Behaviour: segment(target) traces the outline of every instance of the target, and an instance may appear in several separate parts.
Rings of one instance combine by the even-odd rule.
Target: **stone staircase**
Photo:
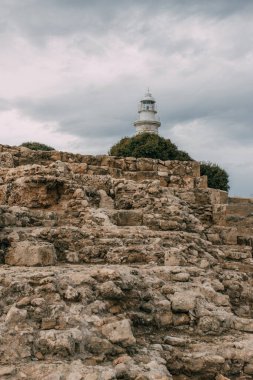
[[[226,208],[226,222],[228,226],[235,226],[238,232],[237,242],[241,245],[245,245],[253,247],[253,199],[241,198],[229,198],[227,207]]]
[[[243,236],[243,222],[230,217],[236,213],[232,202],[226,203],[226,193],[202,187],[205,181],[199,179],[197,163],[164,163],[156,161],[73,155],[57,152],[51,153],[33,152],[16,148],[2,147],[2,167],[0,171],[0,290],[1,294],[0,307],[0,379],[69,380],[113,380],[117,379],[150,380],[237,380],[251,379],[253,375],[253,301],[252,293],[253,277],[252,245]],[[250,216],[246,213],[241,216],[247,220],[247,233],[250,232]]]

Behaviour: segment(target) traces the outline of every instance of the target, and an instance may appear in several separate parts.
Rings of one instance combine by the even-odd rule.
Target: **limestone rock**
[[[13,155],[9,152],[4,152],[0,153],[0,167],[7,168],[12,168],[14,166]]]
[[[133,335],[129,319],[125,319],[120,321],[109,323],[107,324],[102,327],[102,334],[108,338],[112,343],[119,343],[123,345],[125,347],[130,346],[136,343],[136,339]]]
[[[217,375],[215,379],[216,380],[230,380],[230,379],[220,374],[221,375]]]
[[[48,243],[34,243],[31,241],[24,241],[20,242],[16,242],[14,246],[10,248],[6,256],[5,262],[10,265],[23,266],[44,266],[51,265],[55,264],[56,260],[56,256],[55,249],[53,245]]]
[[[184,338],[171,336],[167,336],[164,338],[164,342],[167,344],[169,344],[173,346],[180,346],[185,347],[187,343],[187,340]]]
[[[8,312],[6,316],[5,321],[8,324],[15,324],[15,325],[21,322],[24,322],[27,316],[27,312],[28,311],[19,309],[14,306],[12,306]]]
[[[51,354],[60,356],[64,357],[68,357],[68,355],[74,354],[76,351],[81,352],[83,348],[84,344],[84,340],[85,336],[80,330],[74,328],[66,331],[58,331],[53,329],[45,331],[41,331],[38,338],[36,342],[36,348],[43,354]]]
[[[180,265],[180,258],[181,254],[180,253],[180,249],[173,247],[171,248],[165,252],[165,265],[171,266],[175,266]]]
[[[253,363],[250,363],[246,365],[244,369],[245,373],[248,375],[253,375]]]
[[[13,375],[15,372],[15,367],[13,366],[3,366],[1,367],[0,368],[0,377],[3,378],[4,376]]]
[[[113,281],[107,281],[99,286],[99,291],[102,296],[106,298],[117,299],[121,299],[125,296],[124,295],[121,289],[115,285]]]
[[[195,308],[196,298],[196,294],[195,294],[192,292],[176,292],[171,298],[172,306],[172,310],[175,312],[188,312],[194,309]]]

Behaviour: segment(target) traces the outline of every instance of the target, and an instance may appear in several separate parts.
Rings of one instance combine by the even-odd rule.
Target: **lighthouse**
[[[148,89],[148,91],[145,95],[141,100],[140,102],[138,111],[139,115],[139,119],[134,122],[134,126],[136,129],[136,135],[142,133],[147,133],[158,134],[158,128],[159,128],[161,124],[159,118],[157,117],[156,102],[149,91]]]

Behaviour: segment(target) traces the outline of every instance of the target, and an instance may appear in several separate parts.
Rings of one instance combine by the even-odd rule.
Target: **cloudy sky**
[[[160,135],[170,139],[197,160],[208,160],[222,165],[230,174],[232,195],[253,196],[253,0],[245,0],[49,0],[0,0],[0,144],[18,145],[25,141],[41,141],[58,149],[89,154],[107,153],[110,146],[121,137],[134,134],[133,122],[137,117],[137,103],[149,86],[157,102],[161,122]]]

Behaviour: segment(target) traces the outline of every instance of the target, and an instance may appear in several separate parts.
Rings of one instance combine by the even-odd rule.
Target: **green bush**
[[[24,142],[26,143],[22,143],[21,146],[24,147],[28,148],[32,150],[36,150],[37,152],[37,150],[46,151],[51,151],[55,150],[55,149],[51,147],[41,143],[37,142]]]
[[[230,187],[229,184],[229,176],[227,172],[216,164],[209,162],[200,162],[200,171],[201,175],[206,175],[208,178],[208,187],[221,190],[228,191]]]
[[[166,139],[155,134],[144,133],[131,137],[126,137],[122,139],[117,143],[110,149],[109,154],[114,156],[133,157],[139,158],[142,157],[165,160],[175,160],[188,161],[193,159],[185,152],[178,150],[177,146],[168,139]]]

